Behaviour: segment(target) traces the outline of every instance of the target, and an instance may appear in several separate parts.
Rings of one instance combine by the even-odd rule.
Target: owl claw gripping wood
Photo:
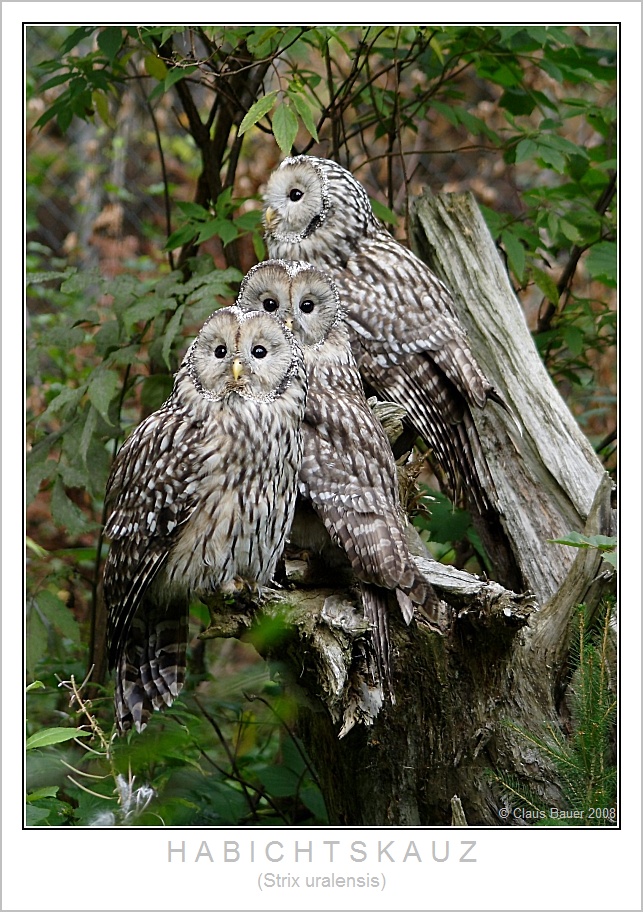
[[[270,584],[292,522],[302,453],[301,423],[304,415],[307,385],[301,350],[290,331],[279,320],[264,314],[246,314],[234,307],[221,309],[210,317],[191,346],[175,378],[172,395],[159,410],[146,419],[125,442],[118,453],[107,485],[108,518],[105,531],[112,544],[104,568],[103,587],[108,619],[109,666],[116,667],[115,710],[119,731],[144,728],[153,710],[171,704],[182,689],[185,677],[189,601],[192,596],[207,598],[241,584],[252,587]]]

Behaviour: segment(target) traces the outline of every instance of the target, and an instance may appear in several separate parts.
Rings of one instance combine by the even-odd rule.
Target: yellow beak
[[[284,322],[287,328],[291,331],[293,330],[293,319],[290,317],[286,317],[288,318],[284,318]]]
[[[232,364],[232,373],[235,381],[239,380],[239,379],[243,373],[243,365],[240,359],[236,358]]]
[[[268,227],[271,227],[271,223],[274,221],[276,214],[275,210],[271,207],[268,207],[265,211],[264,216],[265,222]]]

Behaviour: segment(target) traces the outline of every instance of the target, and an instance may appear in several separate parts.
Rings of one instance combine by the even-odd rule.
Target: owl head
[[[253,267],[244,277],[235,306],[244,312],[259,311],[276,315],[283,320],[303,347],[312,348],[321,346],[334,328],[340,324],[343,316],[338,292],[334,282],[327,275],[308,263],[279,260],[268,260]]]
[[[350,172],[330,160],[302,155],[285,159],[271,175],[265,189],[263,220],[266,238],[271,252],[271,243],[300,244],[305,247],[325,239],[329,244],[333,238],[350,235],[353,239],[363,235],[376,223],[367,193]]]
[[[237,307],[226,307],[217,311],[208,318],[189,350],[184,362],[196,390],[203,398],[213,401],[228,399],[234,394],[246,400],[272,401],[284,392],[296,374],[302,370],[302,352],[292,333],[281,320],[262,312],[246,312]]]

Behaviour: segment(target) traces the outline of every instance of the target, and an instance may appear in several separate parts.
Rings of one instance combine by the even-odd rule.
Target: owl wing
[[[392,478],[385,470],[378,451],[382,432],[367,406],[345,396],[337,397],[318,390],[314,382],[309,384],[306,418],[303,425],[304,453],[299,485],[302,495],[310,500],[332,537],[346,553],[358,577],[388,588],[394,588],[398,585],[401,572],[399,517],[391,514],[391,504],[395,505]],[[329,381],[331,372],[324,371]]]
[[[391,673],[392,665],[388,615],[395,600],[408,624],[413,616],[413,603],[421,605],[429,618],[437,620],[438,600],[431,586],[419,573],[409,553],[398,492],[395,462],[385,433],[366,402],[356,368],[343,364],[326,363],[309,366],[308,400],[304,425],[304,458],[300,475],[300,494],[311,502],[331,537],[345,552],[359,581],[362,606],[371,630],[375,656],[380,677],[395,703]]]
[[[432,361],[469,404],[483,407],[490,396],[494,396],[493,387],[485,377],[473,356],[465,333],[455,314],[453,299],[445,285],[410,251],[382,229],[362,244],[337,277],[338,285],[347,310],[347,322],[352,331],[365,339],[375,355],[391,364],[398,364],[410,354],[419,354]]]
[[[364,345],[362,340],[356,340],[356,346],[361,349],[360,368],[366,383],[382,396],[405,408],[416,430],[431,450],[438,464],[446,474],[456,504],[471,497],[482,514],[491,508],[488,493],[496,491],[470,410],[465,401],[441,371],[428,359],[420,355],[409,355],[404,362],[386,367]]]
[[[106,499],[110,510],[105,528],[105,536],[112,540],[103,575],[103,589],[108,615],[108,647],[110,668],[115,664],[125,642],[133,618],[146,592],[166,561],[173,545],[195,508],[198,496],[197,481],[196,448],[188,445],[190,424],[167,404],[145,420],[124,443],[118,453],[108,482]]]
[[[489,491],[493,497],[494,487],[471,411],[471,406],[483,407],[490,397],[511,412],[482,373],[471,352],[465,333],[454,314],[452,298],[446,288],[421,261],[383,230],[363,244],[337,276],[337,283],[347,308],[347,319],[354,353],[364,380],[381,396],[406,408],[410,420],[432,451],[438,464],[446,474],[456,503],[465,495],[483,514],[490,509]]]
[[[399,501],[396,467],[388,439],[365,399],[356,369],[344,364],[331,364],[326,362],[309,366],[308,399],[303,427],[304,441],[304,458],[300,475],[300,492],[313,506],[333,539],[346,552],[357,578],[391,590],[402,589],[418,605],[434,597],[431,587],[420,575],[408,550],[404,519]],[[408,606],[405,615],[410,619]]]

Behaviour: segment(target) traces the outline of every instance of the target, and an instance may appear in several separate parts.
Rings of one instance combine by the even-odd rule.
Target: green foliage
[[[263,825],[322,824],[328,821],[318,782],[300,741],[289,728],[293,706],[278,694],[263,670],[245,678],[246,685],[254,684],[260,695],[242,699],[208,695],[175,703],[170,713],[154,716],[144,733],[113,739],[107,733],[111,727],[111,702],[100,695],[90,701],[84,694],[85,685],[78,686],[73,677],[62,685],[70,698],[69,727],[40,728],[30,720],[45,716],[54,695],[39,682],[37,706],[33,684],[29,688],[29,727],[35,729],[27,740],[29,792],[27,796],[26,821],[29,826],[98,826]],[[270,694],[270,703],[260,692]]]
[[[601,552],[604,560],[616,569],[617,565],[617,540],[615,537],[600,535],[588,536],[575,532],[571,532],[562,539],[548,540],[554,543],[562,544],[582,549],[595,548]]]
[[[62,704],[55,678],[82,680],[92,639],[102,557],[103,495],[113,456],[123,437],[168,396],[180,357],[207,315],[232,299],[243,272],[264,254],[258,199],[264,176],[282,154],[313,153],[332,157],[354,169],[372,197],[375,213],[402,235],[407,197],[448,176],[453,165],[492,192],[496,172],[511,192],[492,195],[483,210],[520,293],[539,307],[535,339],[551,372],[597,444],[613,429],[614,371],[604,365],[615,344],[616,221],[615,196],[615,29],[548,26],[109,26],[51,28],[41,33],[48,49],[26,75],[31,135],[50,139],[30,152],[27,170],[27,228],[33,237],[46,220],[53,195],[63,199],[76,218],[55,255],[41,238],[27,245],[29,328],[27,343],[27,498],[31,516],[28,541],[27,670],[47,686],[30,690],[30,736],[50,737],[55,728],[78,734],[78,722]],[[82,717],[99,756],[85,751],[74,739],[29,750],[31,790],[26,815],[33,825],[207,823],[324,822],[323,801],[294,736],[245,704],[236,693],[230,700],[211,700],[206,719],[189,692],[171,715],[155,717],[147,732],[101,748],[101,734],[112,726],[109,695],[98,696]],[[437,558],[493,573],[467,513],[440,495],[415,520]],[[85,229],[93,205],[88,183],[101,205],[133,213],[159,197],[165,205],[162,219],[142,216],[138,233],[146,245],[132,254],[119,251],[106,269],[99,228]],[[78,144],[79,126],[100,150],[90,155]],[[137,146],[124,151],[125,136],[136,121]],[[52,191],[53,179],[74,182],[74,192]],[[72,782],[61,774],[63,761],[77,769]],[[131,113],[141,98],[146,122]]]
[[[509,792],[513,806],[532,808],[537,825],[613,826],[617,824],[616,796],[617,780],[613,743],[617,709],[615,689],[616,683],[612,622],[614,607],[613,599],[605,599],[598,612],[591,612],[582,604],[577,610],[576,640],[570,651],[571,670],[566,698],[571,720],[571,732],[567,735],[557,723],[544,724],[541,732],[527,731],[507,721],[507,726],[520,735],[524,741],[552,760],[562,788],[565,806],[554,810],[545,806],[532,788],[501,775],[492,777]]]
[[[413,523],[420,531],[421,535],[434,557],[444,563],[461,565],[471,572],[492,572],[491,565],[479,535],[473,526],[470,513],[463,509],[455,507],[448,497],[441,493],[430,489],[425,485],[420,485],[423,493],[420,503],[421,508],[413,518]]]
[[[589,388],[595,388],[601,355],[615,346],[616,320],[611,293],[616,281],[616,42],[614,29],[522,25],[497,27],[447,26],[370,26],[346,28],[269,26],[135,27],[82,27],[70,30],[56,54],[37,66],[38,90],[52,98],[35,124],[42,129],[53,117],[65,132],[74,120],[100,119],[111,127],[124,86],[142,69],[146,76],[139,81],[151,109],[177,93],[187,118],[186,132],[201,160],[201,179],[195,203],[174,203],[181,224],[169,232],[165,250],[191,255],[193,248],[215,237],[230,251],[229,262],[235,266],[238,243],[250,232],[257,257],[264,255],[257,217],[248,212],[233,218],[245,197],[231,198],[243,146],[251,156],[270,133],[281,153],[318,151],[349,162],[367,152],[371,162],[386,161],[378,194],[386,187],[387,209],[392,211],[400,181],[409,182],[402,164],[409,149],[418,147],[438,158],[441,146],[430,137],[447,129],[461,155],[502,158],[513,171],[520,205],[485,207],[490,228],[504,252],[520,292],[541,295],[535,340],[555,379],[570,386],[569,400],[590,433],[598,415],[612,416],[614,401],[602,391],[589,403]],[[225,111],[227,97],[235,97],[234,111]]]

